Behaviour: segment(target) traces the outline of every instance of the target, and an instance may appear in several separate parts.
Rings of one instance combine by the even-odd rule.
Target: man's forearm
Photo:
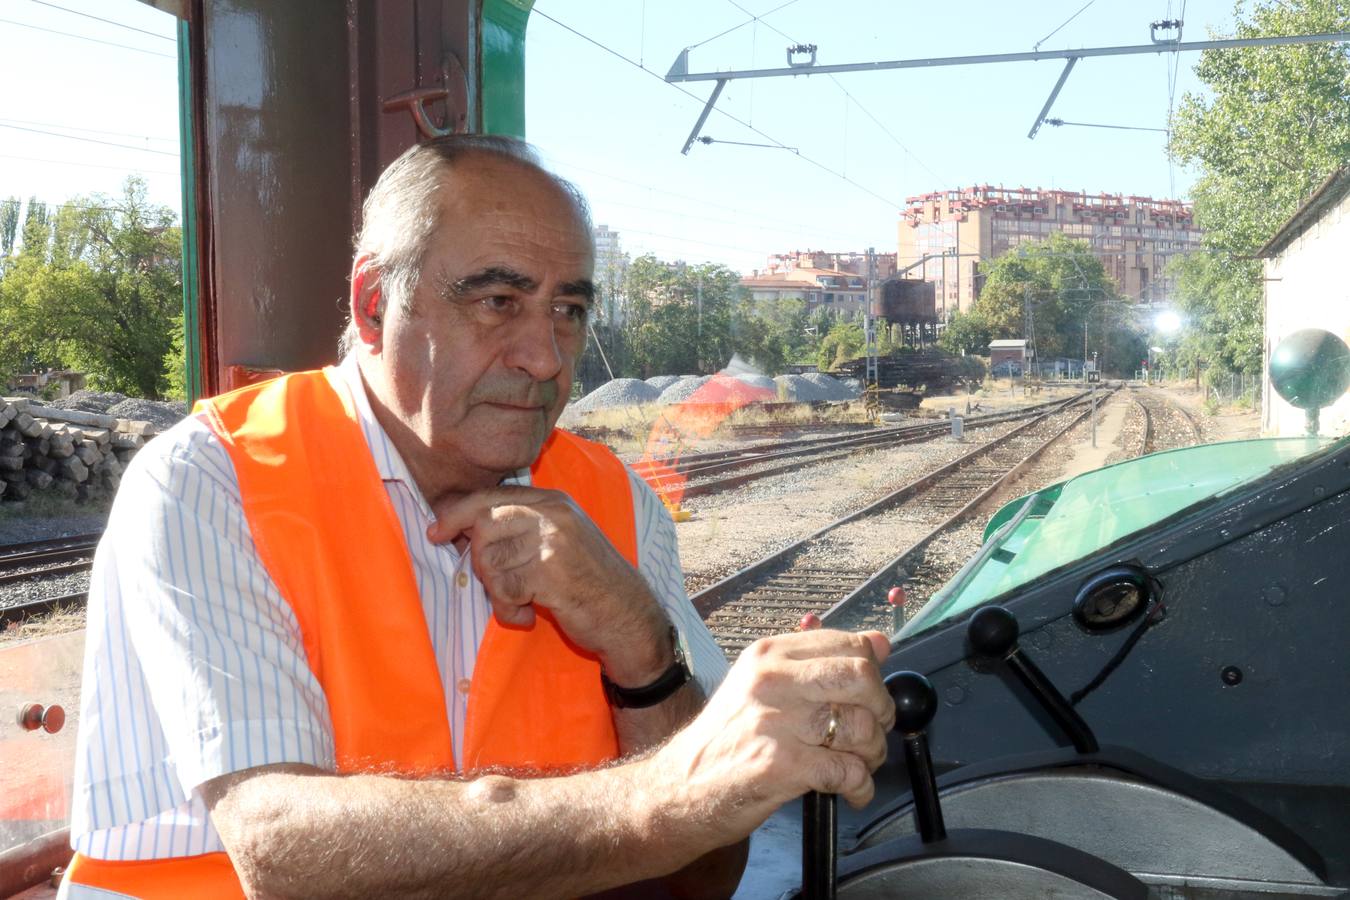
[[[666,874],[712,847],[698,846],[700,827],[681,828],[646,780],[642,763],[559,778],[523,780],[491,775],[470,782],[404,780],[371,775],[349,777],[280,773],[259,773],[227,789],[212,814],[249,895],[265,897],[559,897],[576,896]]]

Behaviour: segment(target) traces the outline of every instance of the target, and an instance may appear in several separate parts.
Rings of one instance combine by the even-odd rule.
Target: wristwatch
[[[653,681],[641,687],[627,688],[616,685],[601,671],[601,679],[604,691],[611,705],[616,708],[637,709],[652,707],[666,700],[690,680],[691,676],[676,627],[672,625],[669,630],[673,654],[673,663]]]

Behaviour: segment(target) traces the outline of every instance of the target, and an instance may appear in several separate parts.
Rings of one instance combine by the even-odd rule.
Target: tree
[[[0,256],[9,256],[13,252],[17,235],[21,202],[18,198],[12,196],[0,204]]]
[[[1249,258],[1332,171],[1350,158],[1350,53],[1343,44],[1325,43],[1203,52],[1195,71],[1208,89],[1208,95],[1185,95],[1176,116],[1170,149],[1176,160],[1198,166],[1201,173],[1193,189],[1196,222],[1204,231],[1205,253],[1173,261],[1170,273],[1176,280],[1175,298],[1188,323],[1178,348],[1178,362],[1187,369],[1203,363],[1253,374],[1261,369],[1263,327],[1261,265]],[[1342,0],[1267,0],[1255,3],[1247,17],[1237,17],[1237,37],[1350,30],[1350,11]]]
[[[862,356],[865,349],[865,336],[863,326],[857,323],[840,321],[835,323],[822,341],[818,350],[817,359],[820,370],[832,369],[847,361]]]
[[[1025,338],[1033,341],[1040,359],[1074,354],[1081,344],[1084,323],[1092,316],[1094,306],[1118,299],[1117,289],[1086,242],[1073,240],[1062,234],[1052,233],[1046,241],[1020,246],[980,266],[986,280],[973,312],[986,327],[990,338]],[[1034,334],[1026,333],[1030,309]]]
[[[121,199],[96,196],[74,200],[52,213],[42,204],[31,201],[24,227],[24,245],[19,257],[7,266],[0,287],[0,368],[7,374],[35,365],[72,367],[86,372],[95,387],[149,397],[162,396],[169,387],[164,362],[173,350],[173,335],[181,329],[180,235],[171,210],[149,205],[143,180],[128,178]]]
[[[965,313],[956,312],[946,326],[938,341],[940,347],[950,353],[957,355],[963,355],[969,353],[986,354],[991,337],[991,328],[976,311]]]
[[[1174,123],[1170,150],[1179,162],[1198,165],[1202,173],[1192,190],[1198,224],[1205,229],[1211,246],[1246,255],[1261,246],[1324,178],[1350,158],[1350,54],[1343,43],[1318,43],[1204,51],[1194,71],[1208,89],[1207,94],[1188,94],[1181,100]],[[1342,0],[1257,0],[1247,17],[1237,14],[1235,37],[1350,31],[1350,7]]]

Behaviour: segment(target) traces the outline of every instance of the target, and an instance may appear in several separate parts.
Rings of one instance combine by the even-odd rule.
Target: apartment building
[[[1165,270],[1171,257],[1198,249],[1202,232],[1195,227],[1190,203],[1147,197],[983,185],[909,197],[898,228],[898,265],[908,278],[920,277],[935,284],[939,320],[947,320],[954,311],[971,309],[983,284],[977,266],[1023,244],[1043,241],[1056,232],[1087,243],[1123,295],[1142,303],[1166,303],[1172,286]]]

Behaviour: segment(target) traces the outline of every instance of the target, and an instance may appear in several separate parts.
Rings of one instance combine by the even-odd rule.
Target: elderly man
[[[507,139],[459,136],[409,150],[385,172],[368,199],[351,280],[351,317],[340,367],[292,375],[214,399],[139,455],[123,481],[93,573],[73,827],[76,856],[62,891],[73,897],[577,896],[657,878],[676,896],[728,896],[740,877],[748,833],[782,803],[810,789],[837,791],[856,804],[868,800],[893,714],[876,666],[889,649],[882,635],[815,632],[756,643],[731,672],[682,591],[673,528],[654,495],[605,449],[555,429],[585,337],[593,253],[585,205],[573,188],[539,168],[526,146]]]

